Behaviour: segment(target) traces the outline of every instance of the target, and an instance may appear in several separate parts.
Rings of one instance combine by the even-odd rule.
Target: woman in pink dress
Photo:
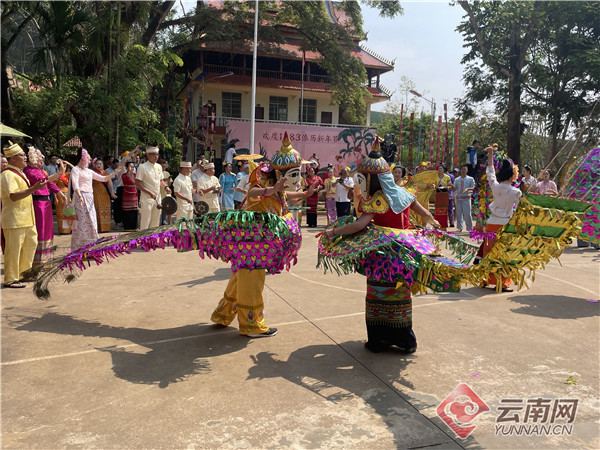
[[[316,185],[316,192],[307,198],[306,203],[308,208],[307,215],[307,225],[310,227],[317,227],[317,208],[319,196],[319,193],[322,189],[324,185],[322,179],[316,175],[315,170],[312,166],[309,166],[307,170],[307,175],[306,182],[307,186],[311,186]]]
[[[549,179],[551,175],[550,170],[546,169],[541,172],[540,176],[542,181],[538,182],[535,188],[535,193],[539,195],[550,196],[554,197],[558,195],[557,185]]]
[[[23,171],[31,185],[44,180],[49,180],[45,187],[33,193],[33,203],[37,234],[38,232],[38,243],[34,257],[33,266],[40,265],[53,258],[54,248],[53,242],[54,232],[54,228],[52,208],[50,196],[50,191],[52,191],[56,197],[57,201],[64,201],[65,197],[58,186],[54,183],[64,172],[64,163],[59,162],[59,172],[49,177],[42,168],[44,164],[44,157],[42,152],[31,146],[28,153],[28,166],[23,169]]]
[[[75,250],[98,239],[97,217],[94,205],[93,184],[93,180],[104,182],[109,182],[113,176],[123,171],[122,165],[114,173],[103,176],[89,169],[90,161],[90,157],[86,149],[80,148],[77,155],[77,164],[71,171],[69,192],[73,191],[73,197],[72,201],[76,211],[77,219],[73,224],[71,240],[71,250]]]

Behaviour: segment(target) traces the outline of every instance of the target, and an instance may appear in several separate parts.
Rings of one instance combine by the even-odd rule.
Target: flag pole
[[[407,167],[409,171],[411,171],[413,167],[413,145],[414,137],[413,133],[414,125],[414,112],[411,112],[410,116],[409,129],[409,135],[408,154],[407,156],[408,160]]]
[[[403,122],[404,104],[401,104],[400,122],[399,127],[398,149],[398,161],[401,162],[402,160],[402,136]]]
[[[304,89],[304,81],[305,59],[305,50],[303,50],[302,57],[301,79],[301,91],[300,108],[300,112],[299,123],[303,123],[303,111]]]
[[[421,134],[422,130],[423,114],[423,110],[421,110],[419,126],[418,139],[417,151],[416,158],[416,165],[420,164],[421,158]],[[423,150],[423,157],[425,154],[425,147]]]
[[[255,113],[256,105],[256,89],[257,67],[258,26],[259,14],[259,0],[255,0],[255,12],[254,35],[253,57],[252,76],[251,101],[251,113],[250,136],[249,148],[250,154],[254,154],[255,121],[256,121]]]

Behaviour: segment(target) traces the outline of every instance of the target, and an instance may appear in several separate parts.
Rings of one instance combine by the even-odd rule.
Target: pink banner
[[[321,169],[325,169],[328,164],[332,164],[336,177],[343,167],[348,167],[354,172],[358,164],[368,155],[375,140],[376,128],[359,128],[331,127],[302,124],[285,124],[257,122],[255,126],[255,136],[254,151],[261,154],[270,159],[281,147],[284,133],[287,132],[293,147],[299,152],[304,160],[311,160],[315,155],[319,160]],[[236,150],[238,154],[249,153],[250,122],[230,119],[227,123],[227,139],[228,143],[236,140]]]

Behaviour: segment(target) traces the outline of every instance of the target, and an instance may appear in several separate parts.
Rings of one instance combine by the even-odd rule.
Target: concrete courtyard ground
[[[252,340],[239,335],[235,326],[216,329],[208,320],[230,276],[228,266],[218,261],[199,259],[196,253],[178,254],[172,249],[147,253],[136,252],[87,271],[74,284],[54,284],[50,301],[37,300],[30,289],[2,290],[2,357],[1,366],[2,448],[126,448],[130,449],[185,448],[346,448],[600,448],[600,332],[599,273],[600,251],[567,247],[559,265],[555,260],[537,274],[529,289],[497,295],[488,289],[467,287],[459,293],[418,295],[414,299],[414,329],[420,346],[413,356],[390,352],[374,354],[364,349],[364,278],[358,275],[339,277],[316,269],[316,230],[303,228],[304,240],[299,263],[288,273],[267,277],[264,294],[267,323],[280,329],[276,337]],[[578,399],[571,435],[541,436],[497,436],[495,430],[502,399],[521,399],[523,407],[537,399]],[[460,383],[465,383],[491,408],[468,423],[476,429],[464,440],[457,438],[435,410]],[[69,236],[56,237],[55,244],[67,248]],[[525,408],[518,414],[524,423]]]

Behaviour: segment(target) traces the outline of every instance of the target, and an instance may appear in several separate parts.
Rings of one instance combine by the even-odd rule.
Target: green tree
[[[38,3],[22,1],[20,2],[0,2],[0,23],[1,35],[0,58],[2,62],[1,85],[2,92],[0,101],[2,118],[3,122],[10,124],[14,122],[12,111],[10,108],[9,89],[9,82],[7,70],[10,66],[9,52],[34,18],[35,11]]]
[[[464,77],[468,86],[467,96],[457,103],[465,118],[472,116],[474,103],[492,100],[496,106],[496,113],[507,116],[507,134],[506,143],[509,156],[517,163],[521,158],[521,137],[526,129],[521,117],[547,117],[546,125],[551,137],[548,146],[547,163],[555,156],[560,146],[560,139],[565,140],[574,128],[581,128],[585,123],[598,125],[592,118],[600,89],[599,75],[600,59],[600,5],[596,2],[524,2],[510,1],[500,2],[458,1],[467,14],[457,29],[463,34],[468,50],[462,61],[466,66]],[[593,131],[585,133],[589,137],[594,135]]]
[[[21,34],[27,33],[34,37],[30,50],[37,65],[38,74],[28,75],[44,92],[19,92],[14,94],[14,104],[19,117],[14,119],[9,117],[10,110],[3,109],[12,102],[2,101],[2,117],[12,124],[20,126],[39,141],[58,146],[74,132],[70,122],[75,121],[78,135],[90,150],[101,153],[133,141],[168,144],[165,118],[157,117],[158,96],[172,100],[181,87],[184,76],[176,71],[183,61],[177,55],[194,48],[207,39],[229,41],[233,47],[252,36],[254,1],[225,2],[222,9],[208,8],[198,1],[197,7],[178,16],[173,12],[174,1],[137,1],[60,2],[42,1],[36,3],[2,1],[2,55],[4,64],[10,64],[10,49]],[[343,2],[339,5],[349,19],[344,27],[330,22],[322,1],[305,2],[261,2],[261,22],[270,24],[260,28],[261,39],[274,45],[281,43],[291,27],[305,37],[304,49],[319,51],[323,56],[320,63],[332,76],[333,101],[346,110],[353,121],[361,121],[365,111],[364,69],[358,60],[349,55],[355,39],[364,37],[359,4],[353,1]],[[392,16],[401,12],[400,2],[366,1],[368,5],[379,8],[383,15]],[[30,105],[45,105],[41,120],[37,119]],[[169,103],[167,116],[171,118],[173,109],[181,107],[177,101],[172,108]],[[3,95],[9,89],[3,72]]]
[[[161,88],[165,75],[182,63],[181,59],[169,51],[135,44],[148,38],[146,23],[160,22],[164,7],[163,2],[104,2],[38,2],[29,24],[20,29],[37,35],[43,44],[32,49],[32,59],[37,65],[39,74],[29,77],[44,88],[39,92],[20,91],[14,93],[14,104],[19,112],[18,122],[35,140],[37,144],[59,146],[62,140],[72,137],[71,127],[65,124],[75,121],[77,132],[85,146],[97,153],[106,153],[110,147],[116,153],[120,136],[122,144],[129,145],[141,142],[160,143],[170,147],[165,133],[157,133],[158,118],[155,107],[157,103],[151,104],[152,93]],[[43,104],[39,111],[43,117],[37,118],[29,106]],[[24,6],[17,2],[13,7],[20,12]]]
[[[545,16],[545,26],[539,29],[538,37],[531,46],[531,61],[529,71],[529,82],[525,84],[525,93],[530,105],[530,109],[540,116],[547,118],[546,125],[550,135],[550,141],[545,163],[548,164],[556,155],[559,149],[559,139],[565,140],[572,126],[579,128],[584,127],[600,97],[600,2],[550,2],[543,5]],[[596,135],[600,129],[595,127]]]
[[[525,75],[524,71],[528,62],[527,56],[541,17],[541,1],[534,2],[500,1],[487,2],[477,1],[473,2],[458,1],[459,5],[466,11],[466,16],[457,29],[463,34],[468,52],[460,62],[467,65],[464,77],[469,89],[466,96],[458,105],[467,118],[472,113],[471,104],[487,100],[495,100],[498,111],[506,111],[507,119],[507,153],[516,162],[520,162],[521,116],[521,99]]]

